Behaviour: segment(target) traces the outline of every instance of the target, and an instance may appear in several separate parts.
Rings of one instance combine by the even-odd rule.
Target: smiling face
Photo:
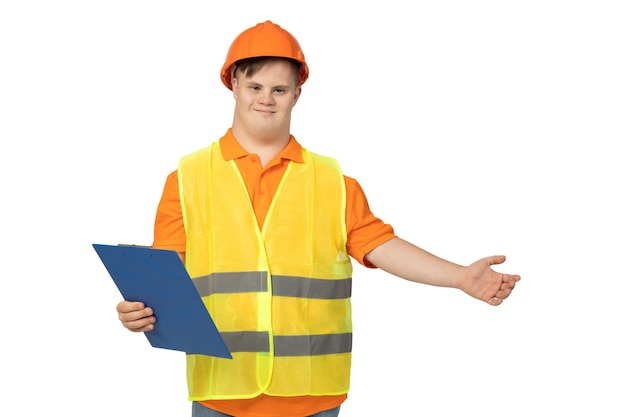
[[[290,61],[283,59],[267,59],[252,67],[237,68],[232,80],[232,90],[236,102],[232,129],[236,138],[265,142],[279,140],[288,140],[290,131],[291,112],[299,97],[301,89],[298,85],[298,69]]]

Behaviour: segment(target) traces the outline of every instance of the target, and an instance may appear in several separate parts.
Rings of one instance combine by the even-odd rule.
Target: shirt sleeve
[[[345,176],[347,200],[346,211],[347,247],[348,254],[361,264],[369,268],[376,268],[373,264],[369,263],[365,260],[365,256],[372,250],[381,244],[388,241],[396,236],[392,227],[375,216],[370,209],[367,199],[364,192],[361,187],[355,179]]]
[[[177,172],[176,170],[168,175],[157,210],[154,226],[154,233],[153,248],[173,250],[179,252],[185,252],[186,244],[186,237],[180,201]]]

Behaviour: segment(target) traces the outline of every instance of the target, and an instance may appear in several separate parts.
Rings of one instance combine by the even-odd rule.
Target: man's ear
[[[237,88],[238,84],[237,79],[233,74],[231,77],[231,87],[233,94],[233,96],[236,100],[237,96]]]
[[[297,102],[300,96],[302,91],[302,87],[300,86],[299,85],[296,89],[295,93],[294,102],[294,107]]]

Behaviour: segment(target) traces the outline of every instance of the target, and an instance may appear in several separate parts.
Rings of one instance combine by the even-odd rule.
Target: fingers
[[[152,317],[136,321],[130,322],[122,322],[123,325],[129,330],[133,332],[146,332],[150,331],[154,329],[154,323],[156,320]]]
[[[122,301],[117,306],[118,317],[124,327],[133,332],[143,332],[152,330],[156,321],[153,310],[149,307],[145,307],[143,303],[139,302],[134,302]]]
[[[497,306],[501,304],[510,294],[512,290],[506,290],[500,289],[502,290],[497,291],[495,295],[489,299],[488,298],[487,303],[493,306]]]
[[[145,305],[141,302],[121,301],[116,307],[118,313],[127,313],[140,310],[145,308]]]
[[[522,278],[518,275],[503,274],[502,276],[502,280],[504,283],[508,283],[513,285],[514,286],[516,282],[520,280]]]
[[[487,303],[493,306],[497,306],[501,304],[505,299],[509,297],[515,287],[515,283],[521,279],[519,275],[512,275],[502,274],[502,281],[499,288],[494,296],[487,300]]]
[[[511,290],[509,289],[505,289],[503,290],[499,290],[496,294],[494,298],[501,300],[501,301],[507,298],[511,294]]]
[[[500,291],[502,291],[506,293],[506,297],[503,298],[507,298],[515,287],[516,283],[517,282],[522,278],[518,275],[509,275],[503,274],[502,277],[502,282],[500,286]]]
[[[497,306],[501,304],[502,304],[503,300],[502,298],[494,297],[493,297],[488,300],[487,299],[487,303],[493,306]]]

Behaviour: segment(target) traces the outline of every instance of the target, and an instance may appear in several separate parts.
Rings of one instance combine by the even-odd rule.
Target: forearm
[[[400,238],[394,238],[382,244],[366,255],[366,259],[375,266],[391,274],[411,281],[435,286],[459,288],[459,284],[465,268],[459,265],[438,257]]]

